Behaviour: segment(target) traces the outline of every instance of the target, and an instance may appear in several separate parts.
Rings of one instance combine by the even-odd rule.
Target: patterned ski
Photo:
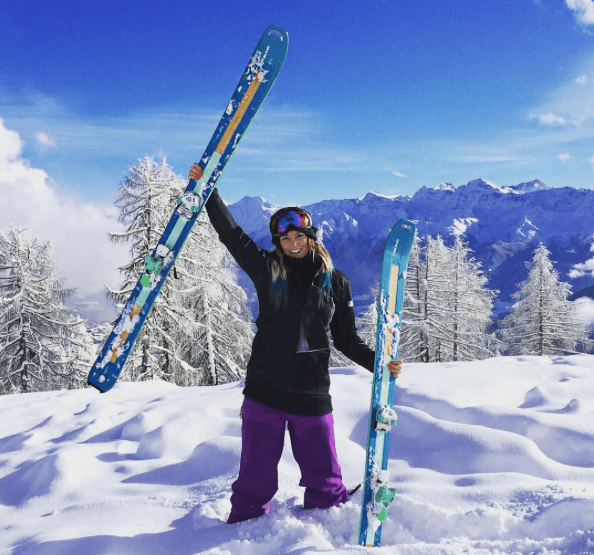
[[[154,302],[184,242],[214,187],[216,182],[279,73],[288,49],[288,32],[272,25],[264,31],[225,111],[199,163],[202,173],[198,180],[190,180],[186,189],[177,202],[177,206],[155,250],[146,258],[144,271],[91,370],[88,379],[89,384],[104,392],[112,388],[121,372]]]
[[[378,301],[378,314],[376,338],[376,352],[370,414],[369,417],[365,475],[359,537],[359,544],[368,547],[379,546],[381,539],[381,525],[388,515],[389,505],[395,496],[397,490],[388,487],[389,474],[387,470],[391,427],[396,424],[397,416],[393,407],[394,401],[395,379],[388,369],[389,362],[398,358],[401,318],[404,299],[406,272],[415,233],[415,224],[406,220],[399,220],[392,229],[385,243],[383,254]]]

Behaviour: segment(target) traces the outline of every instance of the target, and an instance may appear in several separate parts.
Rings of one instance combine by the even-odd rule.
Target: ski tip
[[[416,229],[416,225],[412,222],[404,219],[400,219],[396,224],[395,227],[398,229],[402,229],[407,230],[411,233],[414,234]]]
[[[281,42],[288,42],[288,32],[281,28],[271,24],[267,28],[264,33],[265,37],[273,36],[277,37]]]

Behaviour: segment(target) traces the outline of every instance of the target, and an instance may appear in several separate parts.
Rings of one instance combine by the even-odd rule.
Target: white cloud
[[[568,276],[573,279],[584,277],[589,275],[594,277],[594,259],[590,259],[583,263],[578,264],[574,265],[573,269],[568,273]]]
[[[401,178],[405,178],[408,177],[404,174],[403,173],[394,171],[395,172],[392,172],[394,176]]]
[[[591,159],[590,157],[590,160],[589,160],[592,165],[594,166],[594,155]]]
[[[563,161],[561,162],[566,162],[570,160],[573,157],[569,154],[567,153],[563,153],[558,155],[559,160]]]
[[[577,309],[578,317],[589,325],[594,327],[594,300],[587,297],[582,297],[573,302]]]
[[[6,129],[3,124],[3,120],[0,119],[0,160],[12,161],[20,154],[22,147],[22,142],[20,136],[16,132]]]
[[[550,113],[546,114],[537,116],[539,120],[542,125],[565,125],[567,124],[566,120],[562,117],[554,114],[555,113]]]
[[[587,84],[588,80],[588,76],[584,74],[582,75],[581,75],[573,81],[577,84],[582,85],[583,85]]]
[[[594,258],[591,258],[583,263],[575,264],[572,269],[568,274],[569,277],[573,279],[583,277],[589,275],[594,276]],[[594,243],[590,246],[590,251],[594,252]]]
[[[112,246],[107,236],[108,232],[120,229],[114,207],[94,204],[58,194],[45,170],[30,167],[29,163],[20,157],[23,142],[18,134],[6,128],[0,118],[0,227],[4,232],[11,226],[29,230],[29,234],[42,241],[51,240],[57,276],[66,278],[68,286],[76,287],[84,291],[97,291],[107,283],[116,286],[120,279],[116,269],[126,261],[125,248]]]
[[[50,148],[54,148],[56,145],[55,141],[46,133],[42,132],[38,132],[35,134],[35,138],[39,147],[43,150]]]
[[[574,12],[576,17],[580,23],[587,25],[594,25],[594,0],[565,0],[568,8]]]

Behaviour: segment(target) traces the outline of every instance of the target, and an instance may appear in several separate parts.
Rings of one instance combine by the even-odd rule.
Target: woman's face
[[[280,241],[280,245],[284,254],[284,255],[296,258],[304,258],[310,251],[306,235],[300,231],[292,230],[285,235],[281,236]]]

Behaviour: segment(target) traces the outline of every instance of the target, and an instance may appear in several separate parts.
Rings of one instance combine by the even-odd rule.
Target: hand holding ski
[[[203,174],[203,171],[199,163],[194,163],[191,168],[189,172],[188,179],[191,180],[197,180],[201,178]]]
[[[393,360],[389,362],[388,367],[389,372],[396,378],[398,378],[401,372],[402,362],[401,358],[396,360]]]

